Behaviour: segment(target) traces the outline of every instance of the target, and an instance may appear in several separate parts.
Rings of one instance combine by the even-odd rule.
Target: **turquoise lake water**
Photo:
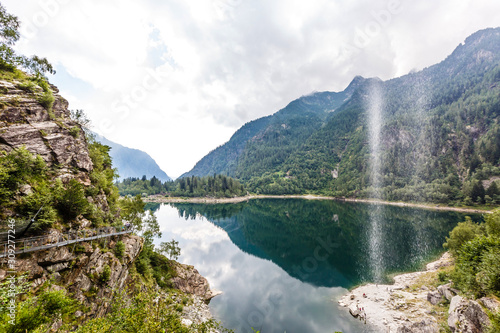
[[[426,261],[436,258],[443,251],[442,244],[451,229],[459,222],[464,220],[465,214],[390,206],[378,206],[376,210],[380,215],[377,233],[378,241],[377,253],[371,253],[370,238],[374,235],[369,221],[376,205],[325,200],[277,199],[260,199],[237,204],[165,204],[157,207],[156,213],[163,235],[161,241],[178,240],[182,251],[179,261],[196,267],[200,273],[208,279],[212,288],[224,292],[211,301],[210,308],[215,317],[237,333],[253,332],[252,328],[265,333],[298,333],[371,332],[370,328],[351,317],[346,309],[338,306],[336,300],[357,284],[376,281],[388,283],[390,274],[421,269]],[[480,216],[472,216],[477,221]]]

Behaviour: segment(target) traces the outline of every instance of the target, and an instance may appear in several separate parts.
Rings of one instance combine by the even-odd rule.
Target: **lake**
[[[215,318],[237,333],[253,332],[252,328],[265,333],[297,333],[372,332],[369,328],[351,317],[346,309],[338,306],[336,300],[351,287],[368,282],[388,282],[390,274],[421,269],[424,263],[437,257],[443,252],[442,244],[451,229],[464,218],[465,214],[412,208],[325,200],[281,199],[259,199],[236,204],[164,204],[157,207],[156,213],[163,235],[161,241],[177,240],[182,250],[178,261],[195,266],[201,274],[207,278],[212,288],[224,292],[211,301],[210,308]],[[376,231],[373,225],[373,212],[377,212]],[[377,247],[373,246],[375,236]],[[475,221],[481,216],[473,216]]]

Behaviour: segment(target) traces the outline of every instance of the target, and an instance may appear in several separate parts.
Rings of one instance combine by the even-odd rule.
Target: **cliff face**
[[[134,272],[134,263],[143,249],[144,238],[133,235],[123,235],[94,241],[53,248],[28,254],[16,255],[15,271],[20,274],[27,275],[30,290],[36,293],[43,290],[65,290],[83,306],[84,312],[78,310],[74,315],[80,323],[92,318],[100,318],[106,316],[114,301],[115,292],[127,290],[132,298],[136,292],[151,290],[159,293],[164,299],[176,304],[182,304],[188,295],[192,300],[182,314],[184,324],[199,323],[211,318],[206,302],[214,296],[209,287],[207,280],[192,267],[170,262],[175,272],[175,277],[172,283],[177,290],[173,297],[168,290],[162,290],[158,285],[143,281],[144,276]],[[0,158],[3,151],[10,152],[23,147],[31,153],[42,157],[47,167],[49,176],[48,186],[54,186],[54,179],[59,178],[64,185],[71,184],[70,180],[75,179],[84,185],[80,191],[90,187],[98,191],[83,192],[87,201],[97,210],[105,212],[111,211],[108,205],[110,198],[103,189],[96,186],[93,172],[99,172],[99,159],[92,155],[96,164],[93,164],[85,135],[80,125],[72,119],[68,107],[68,102],[58,94],[58,89],[54,86],[35,83],[33,79],[22,77],[20,81],[10,78],[0,81]],[[51,237],[59,238],[62,229],[70,228],[87,229],[93,223],[85,218],[82,214],[73,219],[60,218],[60,223],[52,224],[50,229],[44,229]],[[19,178],[12,198],[7,198],[6,205],[0,204],[0,211],[7,211],[7,216],[27,218],[5,207],[10,203],[30,196],[36,189],[25,183],[25,179]],[[0,283],[10,276],[5,266],[0,266]],[[51,325],[51,331],[58,331],[63,323],[61,319],[56,319]],[[116,248],[118,240],[124,243],[124,254]],[[116,223],[119,216],[117,212],[106,224]],[[96,225],[102,225],[102,220]],[[40,206],[37,202],[36,209]]]
[[[68,109],[68,102],[58,94],[58,89],[54,86],[50,86],[54,97],[54,102],[50,113],[39,101],[42,92],[41,88],[37,87],[26,90],[20,89],[21,83],[14,81],[0,81],[0,107],[0,150],[10,151],[23,146],[29,151],[40,155],[57,172],[57,176],[63,178],[76,178],[86,185],[90,185],[89,173],[93,167],[87,147],[85,136],[80,126],[70,119],[70,113]]]
[[[58,247],[43,251],[33,253],[29,258],[16,260],[16,271],[28,274],[27,278],[31,283],[32,290],[37,291],[46,281],[51,281],[52,288],[60,289],[65,288],[80,302],[90,310],[81,316],[88,318],[98,317],[105,314],[109,308],[114,291],[122,289],[125,285],[129,274],[129,267],[142,250],[143,244],[143,238],[128,234],[120,239],[125,245],[125,252],[122,259],[117,258],[114,252],[101,250],[96,243],[80,243],[79,245]],[[105,267],[109,267],[110,271],[108,280],[102,278]],[[111,239],[107,245],[112,251],[116,245],[116,239]],[[0,281],[6,277],[6,272],[0,268]],[[57,236],[57,232],[53,232],[53,236]]]

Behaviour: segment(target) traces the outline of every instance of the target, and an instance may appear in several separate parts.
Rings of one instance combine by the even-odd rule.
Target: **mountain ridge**
[[[444,60],[423,70],[385,81],[375,78],[367,79],[357,76],[344,91],[314,93],[298,98],[274,114],[248,123],[238,130],[227,143],[208,154],[190,171],[183,175],[205,176],[208,169],[212,173],[223,173],[242,180],[252,192],[266,194],[295,194],[314,193],[326,195],[356,197],[369,197],[371,192],[369,133],[369,114],[371,99],[375,90],[380,94],[383,123],[380,136],[383,182],[382,199],[431,202],[480,202],[500,200],[492,197],[500,193],[490,193],[487,198],[481,183],[500,173],[499,83],[500,79],[500,28],[488,28],[472,34]],[[249,124],[255,125],[252,131],[240,136]],[[241,138],[236,145],[235,138]]]
[[[158,165],[154,159],[147,153],[141,150],[127,147],[112,141],[98,134],[94,133],[96,140],[112,148],[109,153],[118,172],[120,181],[121,180],[131,177],[139,178],[145,175],[149,179],[154,176],[163,182],[172,180]]]

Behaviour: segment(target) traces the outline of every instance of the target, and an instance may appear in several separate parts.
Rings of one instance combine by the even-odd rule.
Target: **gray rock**
[[[360,313],[357,304],[353,303],[349,306],[349,311],[352,316],[354,317],[358,317]]]
[[[454,296],[451,301],[449,311],[448,324],[452,332],[469,333],[478,333],[485,332],[487,327],[491,324],[488,316],[481,307],[478,302],[468,300],[459,296]]]
[[[456,290],[451,288],[451,284],[447,284],[445,285],[441,285],[437,288],[440,294],[445,297],[448,301],[451,301],[452,298],[457,295],[457,291]]]
[[[22,185],[19,189],[19,193],[26,196],[29,195],[33,194],[33,192],[32,187],[28,184],[24,184],[26,185]]]
[[[399,333],[434,333],[439,331],[439,327],[435,319],[433,318],[425,318],[418,322],[409,323],[405,323],[398,327],[396,332]]]
[[[69,129],[80,126],[71,120],[67,101],[57,94],[57,87],[51,87],[54,93],[55,100],[52,110],[53,118],[48,112],[38,101],[34,95],[18,89],[11,83],[4,81],[0,81],[0,85],[7,90],[2,97],[2,101],[8,105],[0,114],[0,150],[10,151],[24,146],[30,152],[39,155],[51,166],[57,164],[59,172],[64,173],[64,170],[70,170],[70,178],[75,178],[85,183],[90,184],[88,173],[92,170],[93,166],[90,158],[85,139],[83,135],[71,135]],[[81,127],[79,133],[83,133]]]
[[[193,266],[183,265],[184,264],[175,263],[174,268],[176,271],[176,276],[172,278],[173,283],[175,288],[179,289],[183,292],[199,296],[208,301],[213,297],[208,281],[202,276],[199,273]]]
[[[427,302],[428,300],[431,304],[436,305],[442,301],[443,299],[443,297],[441,293],[437,291],[433,291],[435,292],[428,292],[427,297]]]
[[[63,262],[65,263],[60,263],[46,267],[47,271],[51,272],[58,272],[68,267],[68,262]]]
[[[478,300],[480,304],[481,304],[487,309],[491,312],[495,312],[499,311],[500,307],[500,302],[492,298],[486,297],[484,297]]]

